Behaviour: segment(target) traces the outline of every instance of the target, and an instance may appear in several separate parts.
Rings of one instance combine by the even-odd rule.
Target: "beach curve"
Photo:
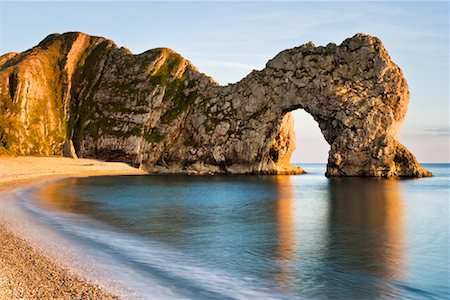
[[[41,184],[69,177],[121,175],[141,175],[145,172],[122,163],[109,162],[87,159],[75,159],[59,157],[0,157],[0,219],[0,243],[1,247],[0,258],[0,299],[64,299],[68,298],[85,299],[117,299],[116,294],[109,289],[79,274],[62,260],[57,260],[50,250],[46,250],[46,245],[41,245],[32,240],[27,232],[33,225],[28,224],[28,228],[21,228],[21,222],[24,217],[18,209],[16,191],[26,189]]]

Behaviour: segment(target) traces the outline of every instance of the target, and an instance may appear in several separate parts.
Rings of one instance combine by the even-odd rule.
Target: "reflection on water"
[[[87,201],[80,197],[78,197],[76,193],[61,193],[66,187],[73,186],[77,185],[79,179],[73,178],[62,181],[56,182],[46,186],[44,189],[40,189],[35,195],[35,199],[39,202],[38,203],[47,209],[59,210],[61,211],[72,212],[85,213],[95,209],[95,202]]]
[[[329,180],[330,210],[329,230],[330,234],[329,256],[328,260],[336,273],[350,273],[357,276],[360,287],[360,296],[379,297],[384,294],[392,295],[392,291],[382,290],[388,287],[372,279],[398,280],[402,272],[404,259],[403,254],[403,200],[400,194],[398,181],[367,179],[348,178]]]
[[[145,239],[161,242],[178,251],[195,257],[213,269],[229,272],[236,278],[245,278],[289,298],[301,296],[310,297],[369,298],[414,296],[414,286],[418,282],[410,282],[412,265],[405,243],[411,245],[413,238],[405,229],[405,200],[402,196],[410,183],[417,185],[415,181],[398,181],[350,178],[328,180],[320,176],[307,175],[303,176],[264,176],[260,177],[240,176],[191,177],[181,176],[107,177],[69,179],[52,184],[39,192],[37,198],[41,207],[52,210],[83,214]],[[409,213],[420,214],[409,204]],[[442,291],[444,286],[440,277],[438,285]],[[166,264],[175,263],[168,256]],[[414,246],[420,249],[420,238],[418,244]]]
[[[277,260],[280,266],[280,270],[275,279],[280,283],[281,287],[286,289],[293,282],[291,279],[293,272],[291,265],[291,261],[294,257],[296,249],[296,230],[294,206],[294,198],[293,187],[290,176],[279,176],[274,178],[274,183],[277,188],[277,199],[275,200],[276,206],[276,219],[274,222],[277,227]]]

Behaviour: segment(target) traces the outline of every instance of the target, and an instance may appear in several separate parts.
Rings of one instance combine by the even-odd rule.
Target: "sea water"
[[[43,222],[95,256],[110,270],[113,277],[138,295],[159,298],[224,299],[274,299],[327,298],[353,299],[370,298],[410,298],[449,299],[449,194],[450,164],[429,164],[423,165],[435,175],[429,178],[396,180],[365,178],[326,179],[324,164],[302,164],[308,174],[299,176],[196,176],[158,175],[75,178],[58,181],[36,191],[33,201],[23,204]]]

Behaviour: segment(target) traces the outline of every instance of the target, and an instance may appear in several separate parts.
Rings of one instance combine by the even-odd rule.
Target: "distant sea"
[[[67,179],[55,182],[37,191],[32,199],[26,198],[22,204],[42,223],[65,236],[107,267],[114,279],[123,283],[138,295],[150,295],[155,298],[228,299],[269,299],[336,298],[342,299],[381,298],[449,299],[449,212],[450,164],[423,164],[435,175],[430,178],[393,180],[366,178],[326,179],[324,164],[301,164],[308,174],[299,176],[184,176],[163,175],[103,177]]]

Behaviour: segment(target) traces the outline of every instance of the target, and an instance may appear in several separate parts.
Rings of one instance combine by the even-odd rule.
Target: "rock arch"
[[[292,167],[289,162],[295,143],[291,111],[300,108],[311,114],[318,123],[325,139],[330,145],[326,176],[422,177],[431,175],[397,139],[396,135],[405,116],[409,99],[408,87],[401,71],[392,61],[379,39],[360,33],[338,45],[330,44],[325,47],[316,47],[311,43],[281,52],[260,71],[254,71],[236,84],[220,86],[214,80],[199,71],[188,61],[168,48],[158,48],[136,55],[106,39],[77,32],[50,35],[37,46],[23,53],[6,54],[0,57],[0,152],[23,154],[61,154],[73,144],[77,156],[127,162],[155,172],[288,174],[302,173],[302,169]]]
[[[289,112],[300,108],[311,114],[318,124],[326,141],[330,144],[330,149],[326,176],[374,176],[381,177],[412,176],[416,177],[427,176],[431,174],[420,166],[413,155],[397,140],[397,133],[406,114],[409,97],[408,87],[400,68],[394,64],[379,39],[363,34],[358,34],[339,45],[329,44],[325,47],[317,47],[310,43],[280,53],[266,64],[266,68],[261,71],[254,71],[238,83],[223,87],[215,87],[205,91],[206,97],[217,111],[226,111],[227,107],[231,107],[237,120],[241,120],[244,127],[240,127],[234,122],[225,123],[219,122],[220,130],[225,127],[232,136],[242,128],[241,140],[231,143],[224,142],[214,155],[215,161],[235,161],[239,169],[246,165],[254,171],[280,173],[297,171],[289,167],[289,159],[295,145],[292,119]],[[191,118],[197,119],[206,114],[206,110],[201,108],[197,114],[192,114]],[[202,143],[208,144],[208,140],[200,139]],[[232,166],[229,171],[234,171]]]

